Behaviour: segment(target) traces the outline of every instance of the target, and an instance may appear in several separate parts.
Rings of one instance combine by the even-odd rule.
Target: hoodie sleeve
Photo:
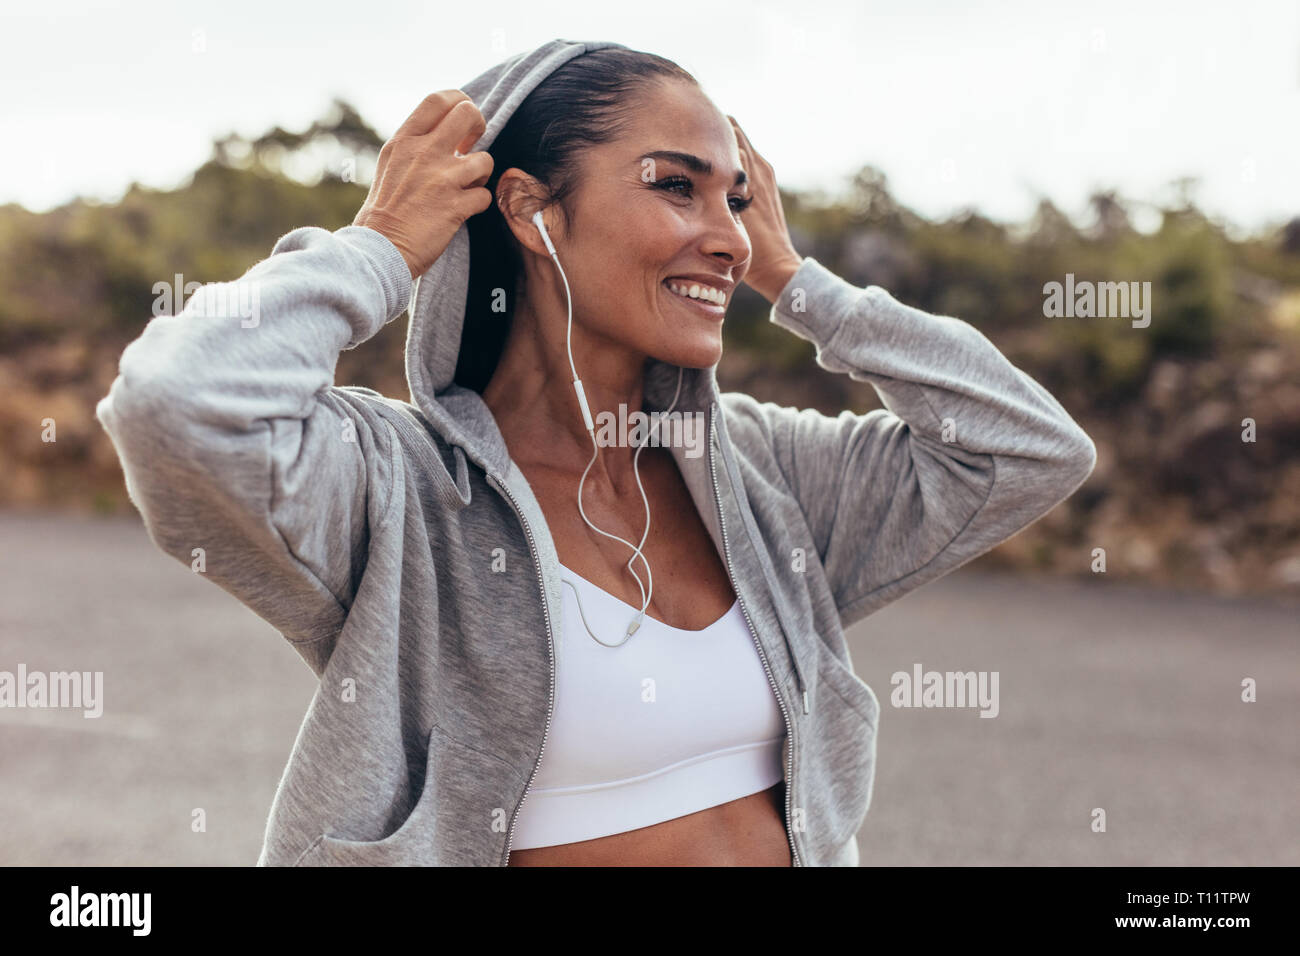
[[[1043,516],[1081,485],[1095,465],[1095,444],[1043,387],[1008,361],[986,337],[967,322],[902,305],[880,286],[855,287],[808,256],[774,302],[769,320],[814,344],[818,366],[873,384],[885,408],[859,415],[847,410],[835,416],[741,398],[741,408],[756,419],[770,442],[776,461],[805,518],[845,628],[914,589],[979,556]]]
[[[406,309],[413,283],[406,262],[391,241],[370,228],[350,226],[334,231],[305,226],[283,235],[266,258],[235,282],[207,284],[195,291],[179,315],[154,317],[121,355],[118,375],[95,410],[122,463],[128,491],[155,545],[235,595],[294,643],[318,639],[341,628],[365,564],[370,529],[385,514],[394,443],[383,419],[362,412],[363,401],[332,384],[338,354],[367,340]]]

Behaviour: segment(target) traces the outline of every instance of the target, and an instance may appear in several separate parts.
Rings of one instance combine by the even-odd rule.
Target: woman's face
[[[742,170],[735,135],[728,119],[699,89],[684,81],[657,83],[639,103],[626,136],[583,153],[578,186],[573,193],[571,231],[560,240],[547,223],[573,293],[574,323],[610,343],[678,365],[699,368],[716,364],[722,353],[722,317],[750,264],[751,246],[738,212],[749,195],[749,185],[736,182]],[[703,285],[702,276],[727,296],[724,306],[678,295],[668,285]]]

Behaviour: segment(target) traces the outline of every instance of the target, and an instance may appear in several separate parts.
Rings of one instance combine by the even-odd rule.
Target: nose
[[[748,261],[753,250],[747,232],[729,203],[732,197],[724,196],[717,202],[709,205],[702,224],[701,247],[708,257],[722,259],[733,267],[743,267]]]

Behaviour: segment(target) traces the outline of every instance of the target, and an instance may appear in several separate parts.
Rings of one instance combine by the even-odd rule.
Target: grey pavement
[[[1083,580],[1000,574],[968,566],[901,599],[850,630],[854,666],[882,704],[872,805],[859,837],[863,865],[1297,865],[1300,861],[1300,612],[1296,602],[1230,599]],[[314,676],[277,633],[225,592],[154,548],[138,519],[0,513],[0,669],[104,671],[105,714],[89,720],[78,711],[0,708],[0,865],[250,865],[256,861],[270,803],[314,687]],[[891,674],[922,670],[998,672],[999,714],[990,720],[973,709],[892,707]],[[1245,678],[1258,682],[1258,702],[1240,701]],[[1105,811],[1105,833],[1092,830],[1097,808]],[[195,810],[202,810],[206,828],[193,827]]]

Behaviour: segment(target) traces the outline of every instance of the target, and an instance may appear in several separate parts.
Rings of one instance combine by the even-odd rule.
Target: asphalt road
[[[1223,599],[1087,581],[997,575],[965,568],[908,595],[855,627],[849,635],[854,664],[882,703],[872,804],[859,838],[863,865],[1298,865],[1300,857],[1300,609],[1295,602]],[[314,686],[314,676],[274,630],[217,587],[153,548],[138,520],[0,514],[0,669],[104,671],[104,716],[87,720],[80,711],[0,708],[0,865],[250,865],[256,861],[271,800]],[[922,670],[998,672],[999,714],[988,720],[971,708],[897,708],[891,705],[891,674]],[[1258,682],[1258,702],[1242,703],[1241,684],[1248,677]],[[1105,810],[1105,832],[1093,831],[1094,808]],[[204,813],[205,829],[191,826],[197,808]]]

